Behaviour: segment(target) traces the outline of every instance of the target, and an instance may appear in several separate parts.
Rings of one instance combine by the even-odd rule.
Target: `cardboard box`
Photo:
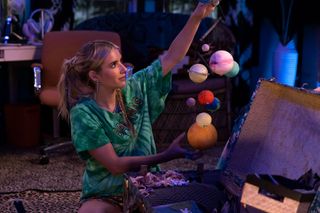
[[[287,213],[292,212],[303,213],[307,212],[311,202],[313,201],[315,194],[315,189],[306,189],[303,184],[298,184],[298,182],[281,176],[251,174],[253,175],[248,175],[244,186],[241,199],[241,203],[245,205],[249,205],[263,211],[273,213]]]
[[[319,156],[320,150],[320,95],[304,89],[291,87],[279,84],[272,81],[261,79],[258,83],[247,110],[241,118],[237,120],[232,134],[224,148],[215,171],[207,171],[216,175],[202,183],[217,186],[223,186],[223,190],[229,195],[233,195],[236,200],[241,198],[243,186],[246,184],[246,178],[248,174],[268,174],[282,176],[291,179],[297,179],[307,171],[311,169],[319,174],[320,172]],[[124,204],[130,206],[140,195],[128,180],[125,185],[127,194]],[[140,207],[144,210],[141,212],[152,212],[152,202],[140,196]],[[304,210],[308,207],[309,203],[304,206]],[[214,200],[214,196],[207,199]],[[257,199],[256,195],[251,199]],[[280,212],[281,208],[275,211]],[[189,196],[189,200],[193,200]]]
[[[248,174],[267,174],[285,177],[293,180],[297,179],[311,169],[319,174],[320,168],[318,154],[320,151],[320,95],[302,88],[296,88],[283,85],[271,81],[261,80],[258,84],[255,92],[253,95],[251,104],[245,116],[239,121],[239,127],[230,138],[226,145],[218,166],[221,169],[227,169],[238,175],[240,178],[245,180]],[[302,199],[291,200],[278,190],[284,188],[280,185],[273,185],[273,192],[284,198],[286,203],[269,198],[261,193],[261,185],[252,183],[249,178],[244,187],[242,197],[242,204],[252,205],[256,208],[269,212],[300,212],[300,208],[304,213],[309,206],[312,197],[306,200]],[[293,194],[297,193],[292,189],[288,189]]]
[[[319,174],[320,170],[319,158],[320,148],[319,144],[320,138],[320,95],[311,91],[299,88],[295,88],[283,85],[270,81],[264,80],[260,80],[256,90],[252,97],[252,100],[245,114],[238,122],[239,127],[235,129],[232,135],[226,145],[218,164],[218,168],[230,170],[245,179],[247,174],[265,174],[280,175],[292,179],[296,179],[311,169]]]

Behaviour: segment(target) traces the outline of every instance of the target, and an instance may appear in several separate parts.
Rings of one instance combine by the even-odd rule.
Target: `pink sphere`
[[[210,58],[209,65],[212,71],[217,74],[221,76],[229,72],[233,67],[234,63],[233,56],[228,52],[224,50],[218,50],[212,54]]]
[[[210,50],[210,46],[207,44],[203,44],[202,47],[201,47],[203,52],[206,52]]]

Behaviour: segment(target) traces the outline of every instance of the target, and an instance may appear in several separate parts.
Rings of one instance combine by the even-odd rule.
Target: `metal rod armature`
[[[219,17],[216,22],[213,23],[213,24],[205,33],[199,40],[202,42],[208,35],[217,25],[221,20],[221,17]]]

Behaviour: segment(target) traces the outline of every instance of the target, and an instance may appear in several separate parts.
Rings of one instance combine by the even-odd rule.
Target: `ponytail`
[[[85,97],[92,97],[96,88],[96,84],[90,79],[88,74],[90,70],[95,70],[93,71],[99,72],[104,61],[106,57],[109,53],[112,48],[118,49],[120,48],[111,42],[103,40],[98,40],[94,41],[91,41],[82,46],[80,50],[72,58],[65,60],[62,66],[62,73],[58,85],[58,90],[60,94],[60,98],[58,108],[60,116],[65,119],[69,121],[69,112],[72,107],[78,102],[80,98]]]

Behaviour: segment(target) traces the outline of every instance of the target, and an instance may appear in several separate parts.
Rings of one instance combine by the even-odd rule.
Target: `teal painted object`
[[[234,61],[232,69],[227,73],[226,72],[225,76],[230,78],[234,77],[238,74],[240,69],[238,63],[235,61]]]

